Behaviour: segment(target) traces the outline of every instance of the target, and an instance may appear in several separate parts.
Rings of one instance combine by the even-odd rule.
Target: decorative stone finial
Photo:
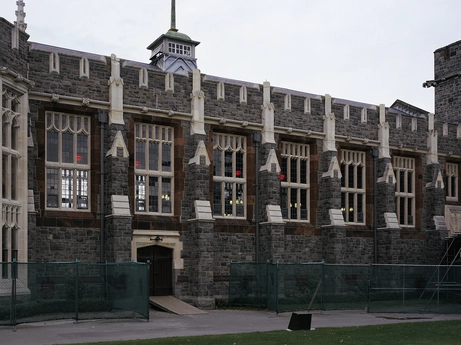
[[[15,2],[18,6],[18,10],[16,11],[15,12],[17,19],[14,23],[19,29],[20,30],[24,32],[26,31],[27,25],[25,22],[25,18],[26,14],[25,15],[24,9],[25,3],[21,0],[19,0]]]

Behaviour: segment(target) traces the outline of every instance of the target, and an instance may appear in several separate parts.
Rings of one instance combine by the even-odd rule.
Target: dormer
[[[194,41],[187,35],[179,32],[176,28],[175,17],[175,0],[172,0],[171,7],[171,27],[166,33],[162,35],[146,48],[151,50],[151,64],[159,67],[162,71],[176,73],[181,73],[184,71],[192,71],[197,69],[197,60],[195,57],[195,47],[200,44],[200,42]]]

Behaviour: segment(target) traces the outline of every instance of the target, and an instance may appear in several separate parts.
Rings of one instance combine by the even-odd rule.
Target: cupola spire
[[[178,31],[176,27],[176,15],[175,4],[175,0],[171,0],[171,26],[170,30],[174,31]]]

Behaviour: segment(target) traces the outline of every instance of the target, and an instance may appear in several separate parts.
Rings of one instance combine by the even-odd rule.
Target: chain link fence
[[[321,263],[295,264],[249,263],[238,263],[232,262],[229,289],[229,304],[233,306],[266,307],[278,313],[301,310],[366,310],[370,312],[394,312],[461,313],[461,266],[382,265],[337,265]]]
[[[71,263],[1,263],[0,292],[0,325],[14,325],[22,323],[61,319],[72,319],[76,320],[106,318],[149,318],[149,264],[141,263],[121,263],[87,264],[76,261]]]

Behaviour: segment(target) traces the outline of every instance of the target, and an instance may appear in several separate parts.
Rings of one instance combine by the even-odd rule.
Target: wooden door
[[[149,294],[152,296],[159,296],[172,295],[173,290],[172,277],[172,271],[173,267],[172,262],[172,249],[159,246],[148,246],[150,247],[139,248],[137,252],[137,262],[146,262],[149,260],[151,263],[150,269],[149,290]]]

